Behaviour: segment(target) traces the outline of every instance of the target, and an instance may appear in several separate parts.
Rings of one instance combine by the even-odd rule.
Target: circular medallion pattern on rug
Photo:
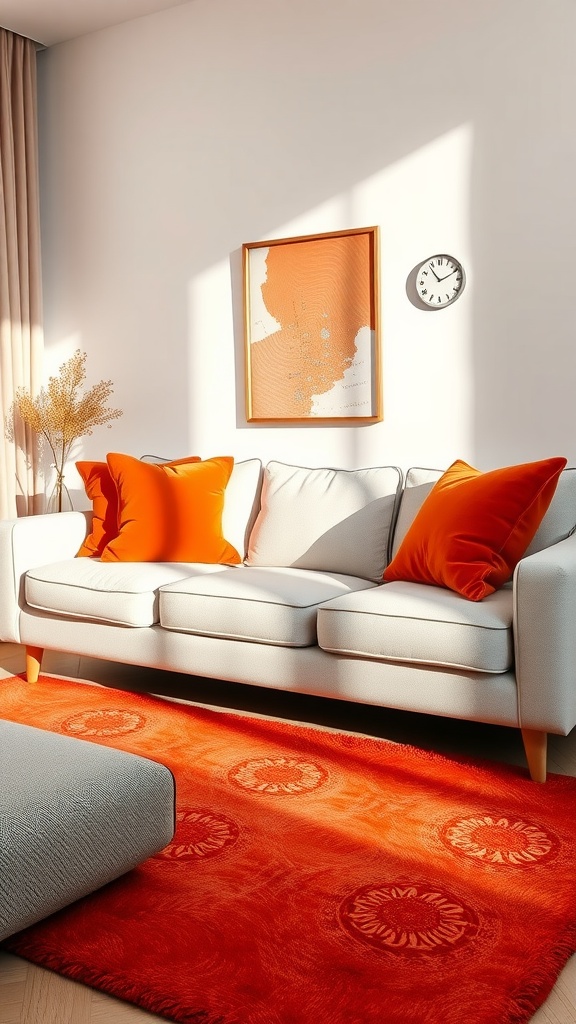
[[[443,844],[454,852],[491,865],[519,868],[527,868],[547,860],[555,855],[559,846],[559,841],[549,830],[534,822],[521,819],[485,815],[466,818],[454,818],[445,823],[440,832],[440,838]]]
[[[146,718],[135,711],[113,708],[89,710],[69,717],[61,723],[62,730],[70,735],[87,737],[92,736],[108,737],[128,734],[143,728],[146,723]]]
[[[320,764],[291,757],[282,756],[277,758],[264,757],[246,760],[238,763],[229,771],[228,778],[232,783],[256,794],[280,796],[292,796],[306,794],[320,787],[328,778],[328,773]]]
[[[367,885],[355,891],[342,902],[339,913],[341,924],[353,938],[381,950],[412,957],[453,951],[475,938],[479,928],[479,920],[473,909],[441,886],[416,882],[399,882]]]
[[[184,808],[177,812],[175,834],[171,843],[156,855],[160,859],[186,861],[193,859],[213,857],[219,854],[236,843],[240,834],[239,826],[230,818],[218,811],[213,811],[207,808]]]

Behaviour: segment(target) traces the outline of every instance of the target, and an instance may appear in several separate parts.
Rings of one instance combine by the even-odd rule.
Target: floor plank
[[[20,1024],[28,966],[25,961],[10,954],[0,951],[0,1024]]]
[[[20,1024],[81,1024],[90,1020],[91,991],[87,987],[71,981],[51,971],[38,967],[31,969],[31,964],[27,972],[23,996]]]
[[[166,1023],[166,1019],[150,1014],[131,1004],[108,997],[102,993],[92,992],[92,998],[90,1024],[150,1024],[155,1021],[162,1020]]]

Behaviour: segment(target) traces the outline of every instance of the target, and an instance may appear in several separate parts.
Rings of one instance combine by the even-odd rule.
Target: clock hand
[[[439,279],[436,279],[440,282],[445,280],[452,275],[457,272],[457,268],[453,269],[450,273]]]
[[[436,279],[437,282],[439,283],[441,279],[440,279],[432,268],[433,267],[429,265],[429,268],[433,274]]]

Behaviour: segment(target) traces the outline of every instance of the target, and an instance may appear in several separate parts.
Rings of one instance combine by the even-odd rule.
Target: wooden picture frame
[[[244,301],[246,383],[246,413],[248,422],[341,423],[352,425],[382,421],[381,353],[379,311],[379,228],[371,227],[247,243],[242,246]]]

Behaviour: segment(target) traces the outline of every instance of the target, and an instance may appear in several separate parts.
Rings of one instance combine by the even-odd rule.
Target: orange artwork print
[[[247,302],[249,419],[293,419],[378,418],[376,407],[376,302],[374,294],[374,228],[362,231],[264,243],[246,248],[249,271]]]

